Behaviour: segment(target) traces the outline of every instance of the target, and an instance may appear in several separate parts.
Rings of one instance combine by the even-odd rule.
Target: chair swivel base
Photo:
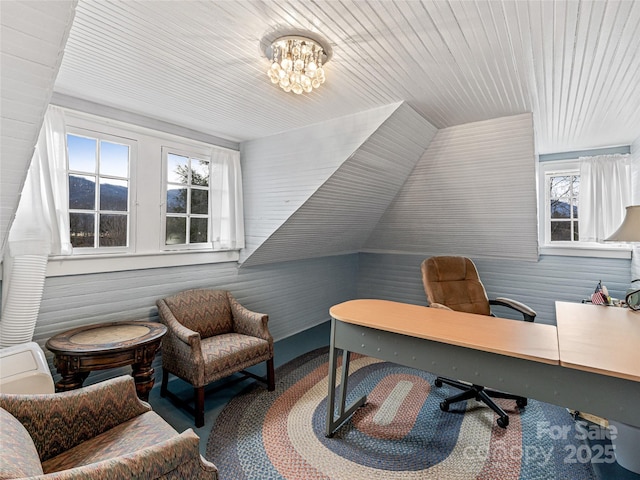
[[[509,418],[502,408],[495,403],[491,397],[496,398],[512,399],[516,401],[517,408],[523,409],[527,404],[527,399],[523,397],[503,392],[486,389],[482,386],[473,384],[467,384],[459,381],[441,377],[437,377],[434,383],[436,387],[441,387],[446,384],[462,390],[462,392],[446,399],[440,403],[441,410],[447,412],[451,404],[461,401],[472,399],[484,403],[492,409],[498,416],[496,422],[499,427],[506,428],[509,423]]]

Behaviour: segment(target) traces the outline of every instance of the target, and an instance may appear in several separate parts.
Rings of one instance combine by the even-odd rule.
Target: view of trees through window
[[[578,198],[580,183],[580,176],[577,174],[562,174],[560,175],[549,175],[547,183],[548,187],[550,215],[550,240],[553,242],[563,241],[575,242],[579,241],[578,218]]]
[[[199,158],[167,152],[166,157],[167,170],[165,244],[170,245],[205,243],[209,242],[209,189],[210,163],[208,159]]]
[[[68,191],[70,231],[70,241],[74,248],[123,247],[128,246],[129,202],[129,176],[130,146],[100,139],[68,134],[67,138],[68,158]]]

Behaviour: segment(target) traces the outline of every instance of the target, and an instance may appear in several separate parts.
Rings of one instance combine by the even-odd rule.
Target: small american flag
[[[594,292],[591,296],[591,299],[592,303],[598,305],[607,304],[608,302],[607,296],[605,292],[603,291],[603,287],[601,281],[600,281],[597,286]]]

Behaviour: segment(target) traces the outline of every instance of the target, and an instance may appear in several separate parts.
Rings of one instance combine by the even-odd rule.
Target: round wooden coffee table
[[[154,383],[154,370],[151,365],[161,341],[167,330],[163,324],[154,322],[130,321],[115,322],[83,326],[53,336],[46,343],[46,348],[54,354],[54,364],[58,372],[62,377],[55,385],[57,392],[80,388],[91,371],[100,370],[131,365],[137,393],[140,399],[147,401],[149,393]]]

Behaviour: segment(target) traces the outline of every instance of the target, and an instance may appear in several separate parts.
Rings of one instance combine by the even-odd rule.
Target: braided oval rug
[[[219,467],[221,480],[268,479],[305,480],[310,479],[379,480],[408,479],[573,479],[596,479],[591,463],[584,458],[590,451],[566,409],[530,399],[524,413],[518,412],[513,401],[497,400],[511,418],[507,430],[497,426],[494,413],[487,407],[474,401],[452,405],[449,413],[440,411],[439,402],[457,391],[445,387],[433,388],[434,375],[365,356],[352,355],[349,382],[348,403],[366,393],[368,402],[330,438],[325,437],[327,395],[328,348],[321,348],[297,358],[276,370],[276,391],[270,393],[262,386],[253,385],[230,401],[218,417],[208,440],[205,456]]]

